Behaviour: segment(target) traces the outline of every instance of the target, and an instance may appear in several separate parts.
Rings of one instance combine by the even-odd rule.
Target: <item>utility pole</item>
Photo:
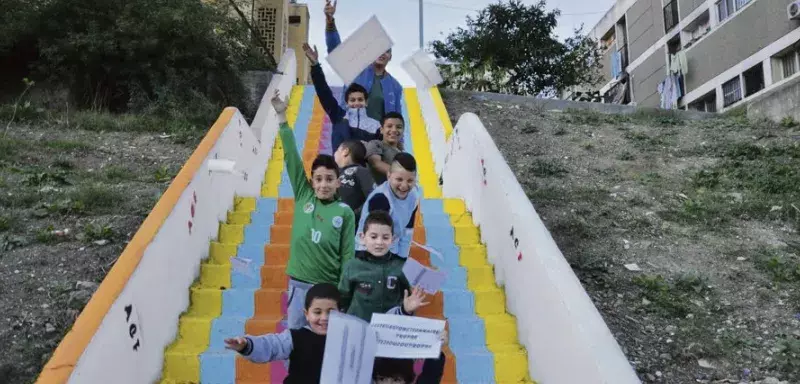
[[[419,47],[420,49],[424,49],[424,37],[423,30],[424,32],[423,25],[423,0],[419,0]]]

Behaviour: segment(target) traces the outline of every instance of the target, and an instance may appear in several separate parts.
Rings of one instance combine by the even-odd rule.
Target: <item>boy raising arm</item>
[[[337,150],[340,144],[349,139],[353,139],[365,141],[381,140],[380,124],[378,121],[367,116],[367,91],[360,84],[352,83],[345,91],[346,110],[339,106],[327,82],[323,71],[318,61],[318,53],[315,46],[313,50],[308,44],[303,44],[304,51],[311,64],[311,78],[318,97],[332,124],[331,145],[331,151]]]
[[[289,278],[289,284],[287,316],[288,328],[293,329],[301,328],[307,324],[303,314],[303,304],[306,292],[313,285],[319,283],[337,283],[341,274],[342,266],[354,253],[354,234],[355,219],[352,210],[345,204],[340,202],[335,196],[339,183],[339,169],[331,155],[319,155],[314,161],[311,168],[311,183],[308,181],[293,133],[287,122],[285,114],[287,107],[277,91],[271,101],[280,121],[279,134],[283,144],[286,167],[295,197],[295,204],[290,244],[290,255],[286,271]]]

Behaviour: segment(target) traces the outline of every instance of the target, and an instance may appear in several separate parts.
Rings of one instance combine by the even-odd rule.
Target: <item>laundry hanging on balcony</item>
[[[681,88],[681,75],[668,74],[666,78],[658,84],[658,91],[660,95],[660,108],[665,109],[677,109],[678,99],[683,96]]]

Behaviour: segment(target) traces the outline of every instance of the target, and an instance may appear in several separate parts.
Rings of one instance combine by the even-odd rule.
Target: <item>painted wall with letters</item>
[[[83,349],[68,345],[62,346],[43,372],[43,382],[61,382],[57,377],[68,376],[70,383],[136,383],[155,382],[161,375],[164,348],[176,338],[179,316],[189,305],[190,286],[199,274],[201,261],[208,257],[209,243],[217,237],[219,222],[224,222],[236,196],[258,197],[278,127],[274,111],[269,102],[273,90],[278,88],[283,96],[288,98],[295,81],[296,62],[293,50],[288,50],[283,57],[278,69],[285,74],[274,76],[251,127],[236,108],[227,108],[182,170],[194,174],[179,174],[166,193],[180,194],[175,201],[165,202],[163,196],[150,215],[165,212],[156,228],[140,228],[136,236],[148,236],[140,232],[152,231],[149,241],[133,252],[138,253],[138,263],[132,264],[130,273],[110,273],[100,286],[98,292],[116,284],[125,285],[104,313],[97,329],[80,326],[91,322],[86,319],[77,322],[72,332],[94,332]],[[236,174],[209,171],[208,163],[211,159],[225,159],[235,161]],[[52,374],[73,358],[78,360],[71,372]],[[62,342],[69,344],[86,334],[79,334]],[[158,209],[158,204],[172,204],[171,209]],[[96,293],[91,300],[101,300],[105,295]],[[94,316],[85,309],[81,316]],[[188,183],[177,185],[182,176]],[[103,305],[91,302],[86,307]]]
[[[440,133],[442,124],[429,91],[419,91],[420,104],[427,127],[436,168],[442,178],[444,197],[464,199],[476,225],[480,226],[482,241],[486,244],[490,262],[494,265],[497,284],[505,289],[508,311],[516,316],[520,342],[527,348],[531,378],[543,383],[593,383],[624,384],[640,382],[607,326],[546,228],[486,129],[475,114],[465,113],[459,119],[450,137],[445,141]]]

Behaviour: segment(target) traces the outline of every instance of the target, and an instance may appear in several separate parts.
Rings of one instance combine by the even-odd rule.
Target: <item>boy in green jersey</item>
[[[307,179],[300,155],[298,151],[294,135],[287,122],[286,115],[287,105],[277,91],[271,101],[280,122],[279,135],[283,144],[286,167],[295,197],[295,204],[290,245],[290,255],[286,271],[290,278],[289,283],[287,317],[287,328],[298,329],[307,325],[303,312],[306,292],[316,283],[338,283],[344,263],[354,255],[354,245],[355,219],[352,210],[335,196],[339,183],[339,169],[333,157],[329,155],[320,155],[313,161],[311,169],[311,182]]]

